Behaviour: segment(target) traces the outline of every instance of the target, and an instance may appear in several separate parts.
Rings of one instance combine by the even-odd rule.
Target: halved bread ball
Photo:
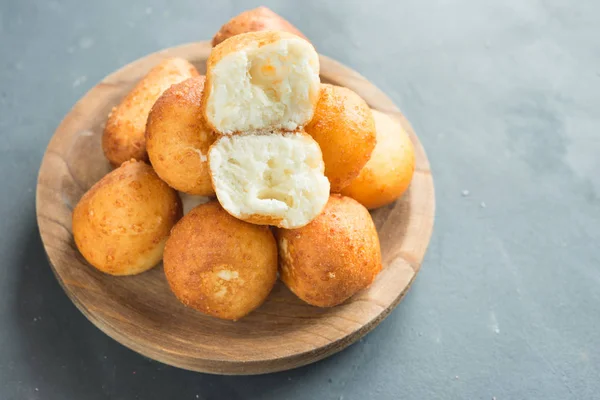
[[[393,202],[403,194],[409,186],[415,169],[415,160],[414,147],[407,132],[403,128],[399,121],[379,111],[372,110],[375,121],[377,133],[377,143],[370,159],[357,176],[349,185],[342,189],[341,193],[355,199],[369,209],[377,208]]]
[[[295,27],[289,22],[265,6],[262,6],[254,9],[245,11],[231,19],[225,24],[221,28],[215,35],[212,41],[213,47],[225,40],[233,36],[249,32],[264,31],[285,31],[306,39],[306,37]]]
[[[227,39],[213,49],[207,62],[207,79],[204,92],[203,106],[206,120],[215,131],[222,134],[276,130],[294,131],[302,127],[312,119],[319,94],[319,57],[311,44],[298,36],[284,32],[271,32],[265,31],[241,34]]]
[[[325,165],[325,173],[331,184],[332,193],[338,193],[353,180],[368,161],[376,144],[376,134],[375,123],[370,109],[366,102],[357,94],[348,88],[327,84],[322,84],[320,97],[316,108],[314,117],[305,129],[319,144],[321,148]]]
[[[150,166],[143,162],[133,160],[124,163],[97,182],[81,199],[73,211],[72,228],[75,242],[83,257],[92,265],[103,272],[114,275],[132,275],[146,271],[160,262],[165,244],[171,229],[182,215],[182,205],[177,193],[159,178]]]
[[[149,157],[153,167],[159,176],[172,187],[179,191],[195,195],[207,196],[215,194],[211,184],[208,166],[208,149],[217,137],[205,122],[201,109],[201,101],[205,80],[204,76],[197,76],[172,86],[164,92],[151,109],[146,126],[146,145]]]
[[[323,212],[314,220],[303,228],[289,230],[277,228],[276,235],[278,243],[280,266],[280,277],[287,287],[301,299],[309,304],[320,307],[332,307],[342,303],[359,291],[369,286],[382,268],[379,239],[375,226],[367,209],[353,199],[339,195],[332,194]]]
[[[223,136],[214,143],[209,152],[210,170],[213,184],[218,200],[226,211],[237,218],[256,224],[265,224],[288,228],[293,228],[306,225],[320,213],[328,200],[329,190],[329,183],[323,172],[324,166],[318,144],[306,133],[254,134]]]
[[[148,72],[119,104],[112,109],[105,127],[102,142],[103,149],[106,157],[114,166],[118,166],[122,163],[131,159],[142,160],[147,160],[145,137],[145,129],[148,115],[153,105],[163,92],[172,85],[199,74],[193,65],[183,58],[169,58],[162,61]]]
[[[182,303],[203,313],[224,319],[236,320],[246,315],[263,303],[274,286],[277,276],[277,248],[275,240],[269,228],[265,226],[253,225],[237,219],[226,213],[215,200],[198,206],[181,219],[173,229],[164,252],[164,271],[171,290]]]

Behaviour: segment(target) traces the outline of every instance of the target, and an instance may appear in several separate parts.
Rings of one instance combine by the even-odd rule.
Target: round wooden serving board
[[[200,42],[169,49],[144,57],[111,74],[87,93],[66,116],[50,141],[40,169],[37,190],[37,218],[42,239],[55,275],[69,297],[87,318],[105,333],[124,345],[150,358],[185,369],[220,374],[257,374],[290,369],[317,361],[343,349],[376,327],[401,300],[417,274],[432,232],[434,217],[434,190],[429,163],[423,148],[408,122],[388,97],[356,72],[326,57],[321,56],[321,75],[323,81],[351,88],[366,100],[371,107],[398,119],[410,135],[416,149],[416,169],[410,190],[396,203],[371,212],[380,236],[384,268],[370,288],[359,293],[342,305],[328,309],[320,309],[304,303],[278,282],[265,304],[240,321],[230,322],[206,316],[182,305],[169,290],[161,265],[143,274],[129,277],[115,277],[104,274],[91,267],[79,253],[74,243],[71,228],[72,209],[87,190],[111,169],[101,150],[101,137],[108,113],[127,93],[140,78],[162,58],[176,56],[188,59],[203,73],[211,48],[209,42]]]

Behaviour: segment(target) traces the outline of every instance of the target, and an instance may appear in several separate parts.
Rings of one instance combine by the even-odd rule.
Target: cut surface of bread
[[[312,119],[319,95],[320,82],[318,54],[309,42],[292,34],[283,32],[253,32],[235,36],[223,42],[213,50],[208,61],[207,82],[204,109],[206,120],[220,134],[231,134],[241,132],[258,132],[272,130],[294,131],[302,127]]]
[[[257,224],[267,224],[289,229],[304,226],[314,219],[324,208],[329,198],[329,182],[324,175],[324,166],[319,145],[306,133],[280,133],[278,134],[247,134],[231,136],[223,136],[214,143],[209,152],[209,163],[212,181],[218,200],[226,211],[237,218]]]

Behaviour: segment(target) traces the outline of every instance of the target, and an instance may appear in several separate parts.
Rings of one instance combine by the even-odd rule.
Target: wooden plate
[[[372,212],[380,236],[384,269],[370,288],[356,295],[344,304],[330,309],[321,309],[304,304],[279,282],[266,303],[257,310],[238,322],[223,321],[205,316],[181,305],[168,288],[161,266],[140,275],[131,277],[113,277],[102,273],[89,266],[76,249],[71,230],[71,212],[83,193],[111,169],[101,150],[101,136],[108,113],[144,74],[162,58],[176,56],[187,58],[203,73],[211,47],[207,41],[168,49],[142,58],[111,74],[87,93],[66,116],[51,139],[41,165],[37,189],[37,217],[42,239],[55,275],[69,297],[87,318],[105,333],[124,345],[146,356],[170,365],[197,371],[222,374],[257,374],[290,369],[322,359],[350,345],[379,324],[401,300],[417,274],[431,235],[434,217],[434,187],[426,154],[408,122],[388,97],[356,72],[326,57],[321,56],[321,80],[351,88],[363,97],[371,107],[397,118],[410,134],[416,148],[416,172],[409,191],[398,202]]]

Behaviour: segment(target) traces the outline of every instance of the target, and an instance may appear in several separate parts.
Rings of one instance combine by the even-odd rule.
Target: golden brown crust
[[[415,164],[414,148],[409,136],[398,121],[385,114],[378,111],[372,110],[376,122],[377,136],[377,144],[370,159],[357,176],[348,186],[342,189],[342,194],[353,198],[369,209],[377,208],[393,202],[403,194],[409,186],[414,172]]]
[[[322,84],[320,97],[316,107],[313,119],[305,128],[306,132],[312,136],[319,144],[321,148],[325,165],[325,174],[331,182],[331,193],[338,193],[353,180],[368,161],[376,144],[376,132],[375,125],[371,111],[366,102],[357,94],[349,89],[329,84]]]
[[[151,108],[160,95],[173,84],[180,82],[190,77],[199,75],[195,67],[186,60],[179,58],[170,58],[162,61],[156,66],[150,70],[148,74],[142,78],[128,95],[123,99],[121,103],[112,109],[106,124],[102,141],[103,149],[106,157],[114,166],[118,166],[122,163],[133,158],[137,160],[147,160],[145,140],[145,131],[146,121]]]
[[[244,316],[261,305],[267,297],[276,281],[277,269],[277,248],[275,240],[269,228],[265,226],[253,225],[239,220],[227,214],[215,200],[194,208],[174,227],[165,248],[164,259],[164,271],[172,291],[182,303],[204,313],[223,319],[236,320]]]
[[[342,303],[357,292],[369,286],[381,269],[381,256],[379,240],[375,226],[368,211],[359,203],[349,197],[333,194],[323,212],[314,220],[303,228],[289,230],[276,228],[276,234],[279,250],[280,278],[292,292],[309,304],[320,307],[331,307]]]
[[[174,85],[167,89],[156,102],[149,113],[146,129],[146,148],[152,165],[159,176],[172,187],[182,192],[195,195],[207,196],[214,195],[211,183],[207,159],[209,147],[213,143],[217,136],[207,125],[201,111],[201,101],[205,80],[205,76],[197,76]]]
[[[285,32],[259,31],[260,32],[252,32],[236,35],[224,41],[212,49],[207,62],[206,82],[203,94],[202,104],[203,114],[207,123],[214,132],[220,132],[211,122],[210,118],[206,117],[206,111],[208,100],[212,93],[213,70],[217,63],[226,56],[232,53],[254,45],[255,44],[260,47],[277,42],[283,39],[298,39],[299,37],[291,33]]]
[[[177,193],[159,178],[150,166],[140,161],[130,160],[108,174],[95,184],[81,199],[73,211],[72,222],[73,235],[77,246],[84,258],[97,269],[112,275],[130,275],[142,272],[159,263],[166,240],[172,227],[182,215],[182,205]]]
[[[304,39],[308,40],[300,31],[289,22],[268,8],[263,6],[254,9],[245,11],[234,17],[221,27],[221,28],[215,35],[212,41],[213,48],[228,38],[244,33],[262,31],[282,31],[294,34]]]

